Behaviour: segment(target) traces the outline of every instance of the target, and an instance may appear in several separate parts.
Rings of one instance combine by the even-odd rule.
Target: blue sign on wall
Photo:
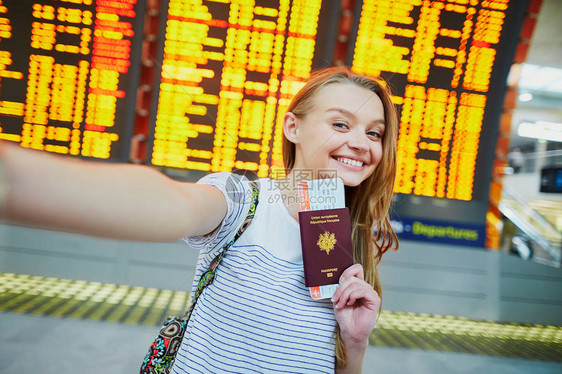
[[[429,220],[424,218],[402,217],[401,218],[393,217],[391,223],[396,233],[400,239],[429,241],[459,245],[463,245],[479,247],[485,248],[486,229],[486,225],[479,225],[433,220]]]

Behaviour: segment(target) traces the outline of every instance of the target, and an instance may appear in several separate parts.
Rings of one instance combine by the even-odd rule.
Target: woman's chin
[[[371,173],[367,173],[366,171],[362,172],[355,172],[345,171],[338,170],[337,175],[337,177],[341,178],[345,186],[354,187],[355,187],[361,184],[364,180],[368,178]]]
[[[351,187],[355,187],[359,185],[360,185],[363,180],[363,179],[355,177],[351,178],[352,177],[338,176],[343,180],[343,184],[346,186]]]

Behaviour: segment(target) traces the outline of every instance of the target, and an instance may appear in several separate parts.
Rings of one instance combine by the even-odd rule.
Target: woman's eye
[[[334,122],[332,125],[337,128],[344,129],[348,128],[347,124],[343,122]]]
[[[367,133],[368,136],[375,139],[379,139],[383,137],[382,136],[379,132],[375,131],[371,131]]]

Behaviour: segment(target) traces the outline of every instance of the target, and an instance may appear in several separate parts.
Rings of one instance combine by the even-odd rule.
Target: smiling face
[[[357,186],[374,172],[382,157],[382,141],[385,128],[384,106],[381,100],[376,94],[369,90],[351,83],[338,83],[327,85],[320,89],[312,100],[311,108],[306,115],[298,117],[293,113],[289,112],[285,115],[284,122],[285,137],[295,145],[295,159],[294,170],[315,170],[315,178],[321,178],[320,171],[335,171],[337,177],[340,177],[346,186]]]

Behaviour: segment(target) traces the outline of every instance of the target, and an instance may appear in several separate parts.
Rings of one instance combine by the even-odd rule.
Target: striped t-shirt
[[[276,181],[269,179],[260,179],[259,202],[255,216],[250,226],[229,250],[217,269],[215,280],[201,295],[190,320],[173,368],[173,373],[333,373],[335,362],[334,348],[335,344],[334,331],[336,324],[331,302],[327,300],[316,301],[311,298],[304,282],[299,226],[283,205],[283,193]],[[250,184],[228,173],[209,174],[198,182],[215,186],[221,190],[226,198],[228,207],[226,216],[221,225],[212,235],[186,238],[189,244],[200,251],[192,292],[196,286],[196,282],[227,241],[231,240],[246,217],[251,200]]]

